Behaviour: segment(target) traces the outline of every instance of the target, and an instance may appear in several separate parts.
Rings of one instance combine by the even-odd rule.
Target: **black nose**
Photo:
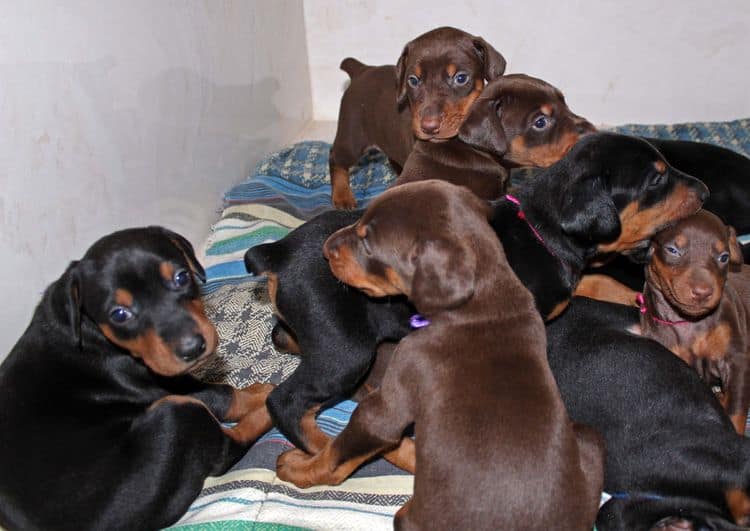
[[[183,360],[187,362],[193,361],[199,357],[205,352],[206,346],[205,338],[200,334],[196,334],[183,337],[180,342],[177,354]]]

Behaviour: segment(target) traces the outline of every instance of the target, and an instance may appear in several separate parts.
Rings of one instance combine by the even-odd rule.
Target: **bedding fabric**
[[[328,175],[328,156],[330,144],[316,140],[296,144],[271,155],[259,163],[251,177],[225,193],[225,208],[200,253],[209,279],[204,288],[207,312],[216,324],[221,340],[216,359],[204,368],[201,376],[209,381],[224,382],[240,387],[256,382],[279,383],[297,367],[297,356],[276,352],[270,340],[273,319],[263,277],[253,277],[244,271],[243,255],[249,247],[281,238],[300,224],[330,207],[330,185]],[[323,487],[301,490],[277,479],[274,472],[276,456],[292,446],[275,428],[259,440],[230,472],[221,477],[208,479],[202,491],[187,513],[174,528],[182,530],[249,529],[264,531],[299,529],[392,529],[392,517],[412,493],[412,477],[380,459],[361,468],[353,477],[337,487]],[[623,125],[610,130],[627,134],[708,142],[724,146],[750,156],[750,118],[736,121],[666,125]],[[364,206],[392,183],[396,176],[381,153],[372,149],[352,171],[352,186],[359,205]],[[324,431],[334,436],[343,429],[356,405],[353,401],[345,401],[319,415],[319,423]],[[512,178],[523,178],[521,172]]]

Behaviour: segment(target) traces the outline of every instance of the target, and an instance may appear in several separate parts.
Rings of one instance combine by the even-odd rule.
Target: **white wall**
[[[508,72],[523,72],[545,79],[561,88],[573,110],[600,124],[616,124],[629,122],[656,123],[703,120],[723,120],[750,116],[750,2],[746,0],[558,0],[462,0],[458,1],[392,0],[367,1],[304,0],[315,119],[336,120],[341,91],[348,76],[337,69],[342,58],[352,55],[369,64],[394,64],[406,42],[425,31],[446,24],[483,36],[508,59]]]
[[[0,10],[0,122],[3,126],[0,144],[0,294],[0,360],[5,356],[25,327],[44,287],[59,276],[70,259],[78,258],[95,239],[117,228],[161,223],[182,233],[198,245],[217,216],[222,192],[245,177],[260,157],[287,143],[312,115],[301,0],[257,2],[221,0],[96,0],[4,1]]]

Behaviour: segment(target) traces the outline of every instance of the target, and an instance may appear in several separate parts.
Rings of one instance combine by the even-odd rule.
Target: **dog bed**
[[[251,177],[225,193],[225,207],[200,253],[209,279],[204,288],[207,312],[216,324],[221,340],[216,359],[200,374],[209,381],[224,382],[240,387],[256,382],[280,383],[297,367],[297,356],[276,351],[269,338],[274,321],[265,286],[265,278],[248,275],[244,269],[243,256],[248,247],[279,239],[306,220],[331,207],[328,163],[329,143],[309,141],[296,144],[271,155],[259,163]],[[319,487],[302,490],[279,480],[274,473],[276,456],[292,446],[275,428],[259,440],[230,472],[221,477],[208,479],[200,495],[174,529],[187,530],[238,529],[270,530],[309,529],[392,529],[392,517],[412,493],[412,477],[380,459],[365,465],[339,487]],[[708,142],[723,146],[750,156],[750,118],[737,121],[667,125],[625,125],[610,129],[625,134]],[[396,176],[381,153],[374,150],[366,154],[352,173],[352,187],[359,206],[364,206],[392,183]],[[321,413],[318,422],[323,430],[334,436],[343,429],[356,405],[353,401],[345,401]]]

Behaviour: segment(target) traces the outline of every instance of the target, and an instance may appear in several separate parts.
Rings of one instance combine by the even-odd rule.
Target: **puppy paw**
[[[225,420],[236,421],[261,409],[265,409],[265,403],[268,396],[273,390],[275,386],[271,384],[266,384],[256,383],[241,389],[235,389],[233,395],[231,404],[229,409],[225,416]]]
[[[277,458],[276,469],[277,476],[284,481],[290,482],[300,488],[308,488],[316,484],[321,483],[314,481],[314,474],[315,458],[301,450],[297,449],[293,449],[283,453]]]
[[[339,209],[352,210],[356,208],[356,200],[351,189],[344,190],[334,190],[332,197],[332,202],[335,207]]]

